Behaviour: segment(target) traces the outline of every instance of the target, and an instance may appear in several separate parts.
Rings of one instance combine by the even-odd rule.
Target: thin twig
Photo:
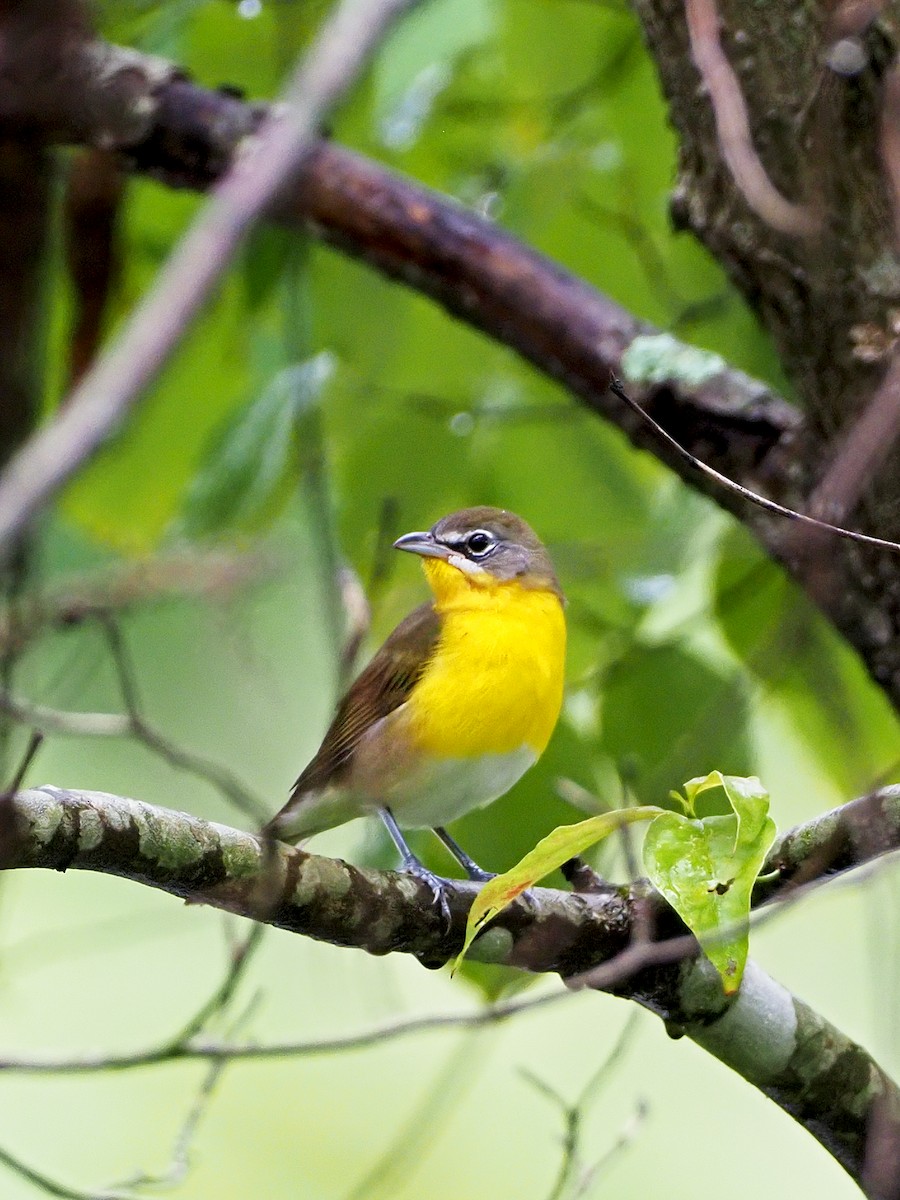
[[[556,1180],[547,1200],[562,1200],[579,1165],[578,1160],[584,1120],[587,1114],[589,1104],[600,1087],[608,1081],[612,1072],[621,1060],[630,1045],[642,1015],[640,1009],[633,1008],[611,1049],[583,1088],[573,1103],[568,1103],[556,1089],[530,1071],[522,1069],[521,1074],[560,1110],[564,1121],[563,1154]]]
[[[0,477],[0,552],[7,551],[13,538],[74,473],[111,438],[179,342],[246,235],[298,169],[313,144],[322,121],[354,81],[389,28],[417,0],[343,0],[326,21],[284,93],[282,103],[269,114],[255,139],[248,141],[198,217],[177,246],[115,343],[84,376],[53,421],[29,440]]]
[[[0,1162],[11,1170],[50,1195],[65,1200],[134,1200],[133,1193],[115,1190],[101,1189],[81,1190],[64,1185],[29,1166],[0,1146]]]
[[[206,1040],[196,1037],[182,1043],[170,1038],[153,1047],[124,1054],[99,1054],[64,1059],[12,1057],[0,1057],[0,1070],[34,1074],[82,1074],[129,1069],[179,1061],[247,1061],[299,1057],[311,1057],[365,1049],[415,1034],[454,1029],[466,1029],[502,1023],[515,1017],[571,998],[571,991],[561,989],[522,999],[485,1007],[469,1013],[427,1014],[390,1022],[358,1033],[327,1038],[264,1044]]]
[[[586,1169],[572,1195],[572,1200],[578,1200],[587,1193],[598,1177],[621,1153],[631,1145],[639,1134],[649,1112],[649,1105],[645,1100],[639,1099],[634,1111],[621,1128],[614,1142],[596,1162]]]
[[[179,746],[153,726],[139,713],[74,712],[40,705],[0,692],[0,710],[42,734],[79,737],[121,738],[130,737],[141,743],[173,767],[204,781],[217,790],[231,804],[258,824],[268,815],[266,806],[236,775],[218,762]]]
[[[245,938],[232,947],[226,972],[220,985],[174,1037],[171,1042],[172,1047],[183,1047],[200,1034],[214,1016],[226,1010],[230,1004],[239,984],[245,975],[262,942],[266,929],[266,925],[254,923]]]
[[[811,494],[808,502],[809,512],[840,522],[854,509],[864,490],[873,480],[893,449],[900,434],[900,351],[895,350],[886,374],[860,416],[852,424],[824,475]]]
[[[186,1177],[190,1164],[190,1152],[199,1124],[209,1105],[216,1087],[229,1063],[225,1058],[211,1063],[176,1136],[169,1165],[164,1172],[157,1174],[142,1174],[126,1182],[129,1187],[161,1186],[172,1187]],[[231,966],[223,986],[211,999],[208,1005],[197,1016],[204,1022],[214,1009],[220,1009],[227,1005],[242,972],[260,941],[254,934],[262,927],[257,926],[243,943],[236,947]],[[245,1013],[233,1023],[229,1032],[233,1035],[247,1017]]]
[[[187,1175],[190,1165],[190,1151],[201,1120],[206,1112],[215,1090],[228,1064],[225,1059],[211,1064],[176,1136],[168,1168],[160,1173],[139,1175],[125,1185],[135,1188],[151,1186],[155,1188],[164,1187],[170,1188],[183,1181]]]
[[[239,589],[264,581],[273,574],[279,565],[276,554],[265,552],[242,553],[216,550],[207,552],[169,553],[135,562],[121,562],[87,573],[68,576],[52,588],[30,591],[22,596],[14,612],[0,607],[0,652],[19,652],[32,642],[50,631],[78,626],[103,612],[126,611],[132,608],[177,599],[225,599]]]
[[[339,680],[342,689],[352,680],[361,648],[370,628],[371,620],[371,610],[362,582],[356,572],[349,563],[345,563],[338,568],[337,582],[345,618],[344,640],[340,656],[339,671]]]
[[[610,391],[622,400],[645,421],[662,440],[683,459],[698,471],[733,493],[765,510],[790,519],[853,541],[900,553],[900,543],[847,529],[785,506],[754,492],[717,471],[689,452],[625,392],[619,380],[613,378],[610,383]]]
[[[3,797],[10,797],[19,791],[26,775],[36,756],[44,740],[43,733],[35,730],[31,735],[25,750],[10,783],[3,793]]]

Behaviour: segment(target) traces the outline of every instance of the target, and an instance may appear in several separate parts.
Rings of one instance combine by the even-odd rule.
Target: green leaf
[[[298,420],[319,400],[323,388],[334,370],[333,356],[323,353],[278,372],[259,398],[230,421],[213,446],[189,490],[183,511],[182,532],[194,538],[217,533],[224,529],[256,529],[274,515],[293,488],[300,470],[297,444]]]
[[[477,896],[469,912],[464,945],[453,966],[454,973],[473,941],[484,926],[523,892],[571,858],[581,854],[591,846],[623,826],[665,815],[656,805],[610,811],[574,824],[558,827],[543,839],[511,869],[487,882]]]
[[[748,952],[748,921],[752,888],[775,836],[776,826],[768,814],[769,797],[757,778],[726,776],[717,771],[705,777],[693,779],[685,785],[687,808],[694,812],[696,801],[704,792],[716,788],[723,789],[733,810],[731,814],[692,818],[669,811],[656,818],[646,833],[643,851],[644,864],[653,883],[694,933],[722,978],[726,994],[733,994],[739,988]]]

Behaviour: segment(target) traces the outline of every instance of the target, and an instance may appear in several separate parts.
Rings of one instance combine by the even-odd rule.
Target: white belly
[[[475,759],[445,758],[435,760],[417,770],[413,776],[394,786],[379,802],[390,807],[401,827],[414,828],[448,824],[471,810],[484,806],[508,791],[536,760],[537,756],[528,746],[507,753],[483,755]],[[379,805],[371,804],[366,806],[372,812]]]

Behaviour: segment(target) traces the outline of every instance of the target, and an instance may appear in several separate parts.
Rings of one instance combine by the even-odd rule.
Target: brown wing
[[[332,783],[339,783],[362,736],[376,723],[405,702],[433,653],[440,632],[439,620],[431,604],[425,604],[415,610],[397,626],[345,695],[317,753],[296,781],[289,804],[305,792],[319,790]]]

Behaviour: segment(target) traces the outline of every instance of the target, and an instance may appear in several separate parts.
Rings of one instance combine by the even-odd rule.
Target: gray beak
[[[447,559],[450,552],[448,548],[437,542],[431,532],[421,532],[417,531],[408,533],[400,537],[393,544],[393,548],[417,554],[424,557],[431,557]]]

